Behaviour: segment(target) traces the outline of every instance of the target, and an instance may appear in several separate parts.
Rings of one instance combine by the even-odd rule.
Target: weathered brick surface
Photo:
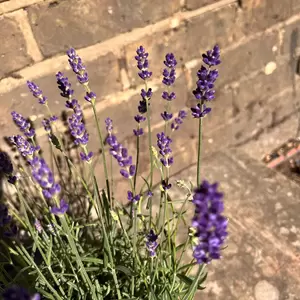
[[[238,15],[237,6],[233,4],[216,11],[209,12],[191,19],[187,23],[187,30],[186,39],[184,43],[186,53],[188,53],[189,59],[201,56],[203,52],[209,49],[217,42],[221,48],[231,45],[243,37],[243,34],[237,20]]]
[[[31,63],[32,59],[28,56],[24,37],[20,30],[19,26],[14,18],[0,17],[0,38],[1,42],[0,53],[0,66],[1,64],[0,73],[0,79],[4,77],[10,73],[14,71],[22,68]]]
[[[137,42],[131,44],[125,47],[126,56],[128,67],[128,71],[131,82],[134,85],[141,81],[137,75],[136,62],[134,58],[134,53],[139,45],[143,45],[149,53],[150,68],[154,77],[160,76],[163,66],[164,55],[169,52],[173,52],[178,61],[181,64],[185,63],[192,59],[201,57],[202,53],[212,47],[215,43],[219,44],[221,48],[228,46],[242,37],[242,33],[236,28],[237,24],[235,23],[236,17],[236,5],[231,5],[218,10],[190,19],[186,26],[181,26],[175,29],[156,33],[154,38],[150,35]]]
[[[175,30],[170,30],[163,32],[159,32],[155,34],[155,38],[150,35],[138,41],[125,46],[125,55],[127,62],[128,70],[128,74],[132,85],[134,86],[141,83],[142,81],[137,74],[138,72],[136,67],[137,63],[135,59],[136,50],[141,44],[149,54],[149,68],[153,73],[153,77],[157,78],[162,76],[162,71],[164,67],[163,62],[166,54],[172,52],[175,56],[178,62],[178,68],[189,54],[185,52],[184,42],[186,34],[186,28],[182,26]]]
[[[10,114],[13,109],[21,113],[25,116],[44,114],[46,112],[45,107],[39,104],[37,100],[30,93],[25,83],[24,85],[6,94],[0,95],[0,119],[2,123],[1,132],[2,135],[15,132],[15,128],[12,124]],[[97,95],[100,102],[102,96],[121,90],[121,85],[119,81],[119,76],[117,60],[113,54],[110,53],[103,57],[102,57],[91,63],[86,64],[90,80],[90,86]],[[56,82],[55,74],[52,74],[33,81],[43,90],[44,95],[48,97],[49,105],[54,114],[59,115],[64,107],[65,99],[60,96],[59,93]],[[76,76],[71,70],[66,71],[62,70],[56,70],[58,71],[62,71],[69,79],[75,91],[74,98],[80,100],[83,104],[87,103],[83,98],[85,94],[84,88],[77,83]],[[68,66],[67,57],[66,58],[66,66]]]
[[[300,11],[300,2],[297,0],[292,0],[292,7],[294,15],[295,13],[299,13]]]
[[[160,2],[160,0],[148,1],[136,0],[132,1],[102,0],[72,0],[70,1],[58,1],[51,3],[43,3],[32,6],[28,8],[29,16],[33,29],[34,34],[39,44],[44,55],[49,56],[63,51],[69,46],[80,48],[100,42],[138,27],[143,27],[148,24],[156,22],[171,15],[180,8],[180,0]]]
[[[282,61],[280,64],[278,63],[276,68],[272,74],[268,75],[263,71],[260,72],[256,75],[251,78],[246,78],[238,83],[234,90],[234,94],[236,109],[238,111],[243,111],[248,110],[250,114],[255,112],[254,108],[256,103],[261,103],[261,105],[265,105],[263,100],[278,94],[284,89],[293,85],[293,75],[291,67],[288,61]]]
[[[195,9],[200,8],[206,5],[215,3],[217,1],[215,0],[187,0],[185,5],[188,10],[191,10]]]
[[[138,112],[138,105],[141,98],[139,94],[138,94],[130,98],[115,105],[109,106],[99,113],[99,115],[103,121],[101,125],[104,131],[104,119],[108,117],[112,118],[114,122],[114,129],[120,141],[125,140],[128,136],[132,136],[133,134],[132,130],[136,128],[136,123],[133,118]],[[175,114],[181,109],[185,107],[187,100],[187,93],[185,79],[182,75],[176,80],[176,84],[174,90],[176,94],[177,98],[171,103],[170,110]],[[167,102],[161,98],[162,91],[165,90],[162,85],[154,92],[151,101],[151,106],[152,112],[151,123],[155,125],[162,122],[161,113],[165,110],[164,106]],[[94,121],[91,119],[87,121],[87,125],[90,129],[91,136],[96,136],[97,130],[94,125]],[[146,122],[142,123],[143,128],[146,128],[147,126]]]
[[[291,59],[292,57],[300,46],[300,19],[299,19],[292,22],[290,23],[283,28],[284,36],[282,45],[281,49],[281,53],[284,55],[289,55]]]
[[[261,31],[279,22],[283,21],[292,16],[292,2],[297,0],[284,0],[286,1],[278,0],[241,0],[243,10],[241,13],[240,19],[244,24],[244,29],[246,33],[250,33],[254,32]]]
[[[242,76],[249,74],[249,73],[260,69],[264,67],[268,62],[275,61],[276,57],[276,52],[272,50],[274,46],[278,46],[278,36],[277,32],[270,32],[262,35],[256,38],[239,45],[238,47],[231,49],[227,51],[223,54],[221,52],[221,57],[222,63],[218,67],[220,74],[218,81],[219,86],[232,81],[237,80]]]

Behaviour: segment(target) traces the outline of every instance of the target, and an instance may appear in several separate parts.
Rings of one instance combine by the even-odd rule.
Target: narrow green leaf
[[[103,260],[101,259],[90,257],[82,257],[82,261],[87,262],[89,262],[97,264],[101,264],[101,265],[103,264]]]
[[[50,265],[51,263],[52,245],[53,247],[53,238],[54,237],[50,236],[50,240],[49,247],[47,250],[46,257],[47,255],[47,264]]]
[[[120,271],[129,276],[134,276],[134,274],[131,270],[126,267],[121,265],[117,265],[115,268]]]
[[[195,262],[193,263],[191,263],[183,266],[178,269],[178,272],[182,271],[189,268],[194,266],[198,264]]]

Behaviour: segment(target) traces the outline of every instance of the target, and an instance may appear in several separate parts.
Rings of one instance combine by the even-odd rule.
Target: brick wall
[[[152,102],[154,111],[153,122],[156,133],[162,126],[159,116],[162,106],[160,96],[162,89],[161,81],[162,61],[166,53],[173,51],[179,63],[176,86],[177,98],[173,107],[174,111],[190,106],[193,100],[192,91],[195,85],[195,74],[201,63],[201,53],[218,43],[222,50],[222,61],[217,89],[217,97],[212,106],[214,111],[205,119],[204,146],[204,156],[218,147],[233,145],[243,145],[250,140],[262,138],[263,134],[275,126],[280,126],[282,121],[296,116],[295,106],[292,106],[299,82],[296,72],[300,50],[300,0],[174,0],[170,1],[152,0],[59,0],[55,1],[27,0],[0,0],[0,126],[1,136],[17,132],[10,118],[10,111],[15,110],[33,118],[38,128],[45,111],[29,93],[26,86],[26,80],[34,80],[43,90],[56,114],[65,106],[56,88],[55,75],[56,71],[63,71],[74,83],[77,99],[83,99],[83,89],[75,85],[74,76],[68,67],[65,51],[70,46],[75,47],[85,63],[89,73],[91,86],[98,96],[97,110],[102,119],[109,116],[114,118],[116,129],[121,140],[134,150],[134,139],[131,134],[134,123],[131,117],[136,113],[141,82],[138,77],[134,57],[136,48],[142,44],[150,54],[150,67],[154,75],[149,85],[155,92]],[[189,119],[174,139],[175,160],[181,161],[174,168],[174,173],[196,161],[196,121]],[[96,137],[91,110],[84,104],[87,124],[91,135]],[[147,143],[142,139],[143,171],[148,169]],[[92,138],[91,149],[98,150],[97,138]],[[42,129],[37,130],[41,143],[46,140]]]

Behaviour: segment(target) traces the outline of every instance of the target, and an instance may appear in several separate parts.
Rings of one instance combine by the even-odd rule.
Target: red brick
[[[1,42],[0,53],[0,63],[1,67],[0,72],[0,79],[12,72],[22,68],[26,66],[32,62],[32,59],[28,56],[27,51],[26,43],[23,35],[21,32],[17,22],[12,18],[4,17],[0,17],[0,38]]]
[[[168,1],[155,0],[151,1],[136,0],[132,1],[102,0],[71,0],[69,1],[57,1],[52,3],[41,3],[29,7],[28,10],[30,22],[35,36],[44,56],[50,56],[63,51],[69,46],[80,48],[103,41],[138,27],[143,27],[150,23],[154,23],[173,14],[175,12],[180,9],[180,0]]]
[[[199,8],[200,8],[206,5],[215,3],[217,1],[215,0],[187,0],[186,4],[185,5],[188,10],[193,10]]]

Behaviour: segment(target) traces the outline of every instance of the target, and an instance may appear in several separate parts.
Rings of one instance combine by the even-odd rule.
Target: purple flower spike
[[[67,52],[67,54],[69,58],[69,63],[74,73],[77,74],[77,78],[80,84],[87,84],[89,79],[86,71],[86,67],[83,64],[81,59],[77,54],[75,50],[76,49],[70,48]]]
[[[9,156],[6,152],[4,152],[0,151],[0,173],[4,173],[5,175],[9,175],[13,173],[13,165]]]
[[[42,124],[46,132],[49,132],[47,133],[51,132],[51,123],[52,123],[57,120],[59,119],[55,116],[52,116],[48,119],[44,119],[42,122]]]
[[[215,45],[213,49],[214,50],[210,50],[206,52],[208,53],[202,55],[204,63],[211,67],[211,66],[215,66],[220,64],[221,63],[220,58],[220,49],[218,45]]]
[[[139,75],[141,79],[145,80],[151,77],[152,73],[153,72],[148,71],[149,63],[147,57],[148,59],[148,53],[146,53],[144,48],[145,47],[141,46],[136,50],[137,56],[136,55],[135,58],[137,62],[137,66],[140,71],[142,71],[137,74]]]
[[[96,94],[93,92],[87,92],[85,97],[84,97],[87,102],[94,103],[96,100]]]
[[[144,134],[143,128],[139,128],[137,129],[133,129],[133,132],[135,136],[140,136]]]
[[[169,121],[171,118],[172,120],[173,114],[171,113],[166,112],[168,111],[164,111],[164,113],[161,113],[161,117],[162,117],[164,121]]]
[[[176,99],[176,94],[173,92],[169,93],[166,91],[165,90],[162,94],[162,98],[168,101],[172,101],[172,100]]]
[[[79,145],[83,146],[87,145],[89,138],[89,136],[86,130],[85,125],[83,122],[83,113],[79,104],[77,100],[73,99],[72,101],[68,101],[66,102],[66,106],[73,109],[74,113],[71,117],[68,118],[68,123],[71,135],[74,137],[74,144]]]
[[[47,104],[47,98],[43,96],[42,90],[33,82],[29,81],[27,81],[27,85],[29,89],[35,98],[39,99],[39,103],[42,104]]]
[[[158,247],[157,238],[158,240],[158,235],[155,234],[152,228],[147,236],[146,246],[149,253],[150,257],[154,257],[156,254],[156,248]]]
[[[164,179],[162,182],[162,186],[163,190],[166,190],[164,191],[171,189],[172,185],[171,183],[167,183]]]
[[[200,104],[198,103],[196,107],[192,108],[191,107],[192,115],[195,118],[202,118],[209,113],[212,109],[210,107],[206,107],[205,103],[204,105],[203,103],[203,108],[201,112]]]
[[[4,204],[0,203],[0,228],[5,226],[10,223],[11,219],[11,217],[8,213],[8,209]]]
[[[32,127],[31,129],[31,124],[20,114],[16,113],[18,112],[13,111],[11,114],[16,125],[20,128],[21,132],[23,132],[26,137],[32,138],[35,134],[35,131]]]
[[[199,101],[196,107],[191,108],[192,114],[195,118],[199,118],[203,117],[212,110],[204,107],[202,113],[199,106],[206,101],[210,101],[214,99],[215,95],[214,84],[219,74],[217,69],[213,70],[210,68],[217,65],[221,63],[220,58],[220,50],[217,44],[212,50],[207,51],[207,53],[202,55],[203,59],[203,63],[207,64],[208,68],[202,65],[200,69],[198,70],[197,75],[198,77],[197,86],[193,93],[195,97]]]
[[[110,150],[110,154],[117,160],[120,167],[123,167],[120,171],[121,175],[125,178],[130,178],[134,176],[135,172],[135,165],[132,164],[132,156],[128,156],[128,151],[122,144],[118,143],[116,136],[112,134],[112,121],[109,117],[105,120],[106,126],[106,128],[108,132],[108,136],[106,140],[106,143],[111,147]]]
[[[80,156],[82,161],[90,162],[92,160],[93,152],[88,152],[90,153],[86,154],[82,152],[80,152]]]
[[[162,75],[163,73],[163,78],[162,83],[169,87],[170,86],[174,84],[176,78],[176,74],[175,67],[177,64],[177,62],[175,58],[173,53],[170,53],[166,55],[164,63],[165,65],[168,69],[164,69]],[[164,91],[162,94],[162,98],[168,101],[171,101],[175,99],[176,97],[175,93],[173,92],[169,93],[168,91]]]
[[[197,230],[195,235],[198,239],[198,242],[194,249],[193,255],[199,264],[208,263],[213,259],[219,259],[221,256],[220,251],[227,235],[227,219],[222,214],[224,209],[223,198],[223,194],[217,191],[218,183],[210,184],[206,181],[203,181],[200,187],[195,189],[192,202],[195,206],[195,214],[192,220],[192,226]]]
[[[161,158],[160,160],[162,164],[166,167],[170,167],[171,164],[173,164],[173,157],[172,157],[169,155],[173,152],[172,151],[170,147],[170,143],[173,141],[167,136],[166,136],[164,132],[159,133],[157,135],[157,145],[160,150],[159,151]]]
[[[53,213],[55,215],[62,215],[66,213],[69,207],[69,203],[68,205],[62,198],[60,202],[60,207],[54,207],[51,209],[51,213]]]
[[[134,118],[137,123],[140,123],[146,120],[146,118],[144,116],[140,115],[136,115]]]
[[[56,75],[56,76],[58,87],[61,91],[61,94],[60,94],[62,97],[70,99],[74,93],[74,91],[75,90],[71,89],[71,83],[69,83],[68,78],[64,76],[62,72],[58,72]]]
[[[110,118],[106,118],[105,122],[106,126],[106,129],[109,135],[113,134],[112,133],[113,127],[112,120]]]
[[[142,99],[139,103],[138,109],[139,113],[144,114],[147,112],[147,99],[148,101],[148,106],[150,106],[150,100],[152,96],[152,90],[150,87],[146,92],[143,88],[141,91],[141,95]]]
[[[36,182],[41,186],[43,195],[47,198],[49,199],[55,196],[60,193],[61,189],[60,185],[54,182],[54,178],[53,174],[46,163],[44,159],[37,157],[36,157],[29,161],[32,169],[32,175]]]
[[[135,197],[131,191],[128,191],[127,194],[127,199],[132,202],[135,203],[139,201],[140,199],[140,195],[135,195]]]
[[[176,117],[173,123],[172,121],[171,128],[173,131],[175,130],[178,130],[180,126],[183,122],[183,119],[186,118],[187,114],[186,111],[182,110],[180,111],[179,111],[177,119]]]
[[[39,294],[37,294],[37,293],[32,296],[30,294],[25,288],[17,286],[16,287],[15,285],[8,288],[3,292],[2,297],[3,300],[40,300],[41,298]]]
[[[17,228],[16,224],[13,224],[11,222],[4,232],[4,236],[9,237],[7,238],[11,238],[16,237],[16,236],[18,232],[18,226]]]
[[[27,157],[32,157],[36,151],[37,153],[40,148],[39,146],[34,146],[23,137],[23,136],[18,135],[16,136],[9,137],[10,142],[14,145],[15,145],[18,150],[21,154],[22,156]]]

